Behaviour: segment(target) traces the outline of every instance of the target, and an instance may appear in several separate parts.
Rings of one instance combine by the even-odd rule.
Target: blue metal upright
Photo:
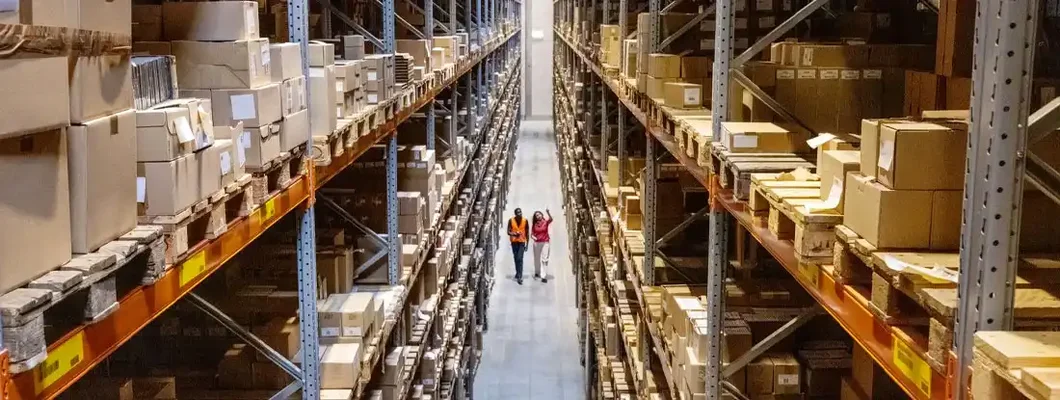
[[[305,208],[297,210],[295,216],[298,222],[298,239],[296,245],[298,269],[299,321],[302,359],[300,380],[302,391],[302,398],[306,400],[319,400],[320,388],[320,375],[317,307],[316,309],[317,283],[315,224],[315,211],[312,202],[308,200]],[[289,42],[299,44],[302,63],[301,67],[304,76],[309,76],[308,55],[308,7],[307,0],[289,0],[288,5]],[[313,147],[311,137],[306,144],[307,151]],[[309,85],[305,85],[306,98],[309,98]]]

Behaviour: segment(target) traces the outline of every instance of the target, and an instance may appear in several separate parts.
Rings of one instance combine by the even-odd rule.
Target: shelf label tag
[[[261,209],[261,218],[262,222],[270,220],[274,217],[276,213],[275,204],[275,198],[272,198],[264,203]]]
[[[929,365],[906,344],[896,336],[892,334],[893,352],[893,361],[897,368],[925,394],[929,397],[931,396],[931,385],[932,371]]]
[[[205,249],[195,254],[186,260],[181,266],[179,273],[179,285],[182,287],[186,285],[193,280],[204,273],[206,269],[206,254]]]
[[[61,345],[53,351],[51,351],[43,362],[33,370],[35,393],[39,395],[46,389],[57,382],[69,373],[84,360],[84,332],[79,332]]]
[[[819,268],[817,265],[802,263],[798,263],[798,269],[800,273],[806,278],[816,287],[819,285]]]

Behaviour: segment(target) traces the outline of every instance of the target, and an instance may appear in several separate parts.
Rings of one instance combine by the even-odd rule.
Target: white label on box
[[[336,80],[336,88],[337,92],[342,93],[346,92],[345,91],[345,87],[344,82],[343,80]]]
[[[878,162],[878,167],[888,171],[890,171],[892,167],[894,155],[894,144],[893,140],[883,140],[881,144]]]
[[[700,95],[701,90],[697,88],[685,88],[684,91],[684,105],[697,105],[701,104],[701,100]]]
[[[212,136],[207,135],[206,132],[199,132],[195,139],[195,151],[201,150],[213,144],[214,141]]]
[[[871,69],[869,70],[864,70],[862,74],[864,79],[882,79],[882,70],[875,69]]]
[[[772,15],[768,17],[760,17],[759,19],[758,28],[772,28],[776,26],[776,19]]]
[[[321,336],[324,337],[336,337],[340,336],[341,330],[340,328],[321,328]]]
[[[137,199],[137,203],[145,203],[146,193],[146,177],[137,177],[136,180],[137,189],[136,187]]]
[[[285,87],[285,93],[286,103],[291,107],[293,103],[293,85],[288,85],[286,86]],[[292,111],[293,112],[294,111],[292,106]]]
[[[368,71],[367,76],[367,80],[376,80],[378,79],[378,75],[376,71]]]
[[[183,144],[195,140],[195,135],[190,125],[190,123],[187,117],[178,117],[173,123],[176,130],[179,142]]]
[[[817,136],[806,141],[806,142],[811,149],[816,149],[822,145],[835,138],[836,136],[830,133],[822,133]]]
[[[756,148],[758,145],[758,137],[754,135],[732,135],[732,144],[734,148]]]
[[[816,70],[810,69],[800,69],[797,74],[797,78],[800,79],[815,79],[816,77]]]
[[[240,167],[241,166],[245,165],[246,159],[246,149],[250,149],[250,131],[244,131],[240,135],[237,147],[237,155]]]
[[[776,75],[776,79],[794,79],[796,78],[796,74],[795,70],[788,69],[784,69],[782,70],[777,70]]]
[[[820,79],[825,80],[839,79],[839,71],[837,70],[822,70],[820,73]]]
[[[242,94],[240,95],[234,95],[230,96],[230,103],[232,114],[232,119],[237,120],[246,120],[255,118],[256,114],[256,107],[254,95],[250,94]]]
[[[861,75],[859,70],[841,70],[840,75],[841,79],[846,80],[855,80],[860,79],[860,75]]]
[[[778,374],[777,377],[777,385],[782,385],[791,386],[799,384],[799,374]]]
[[[342,331],[343,335],[341,336],[352,337],[358,337],[362,336],[362,331],[360,327],[343,327]]]
[[[756,3],[756,11],[769,11],[773,10],[773,0],[757,0]]]
[[[198,113],[200,125],[203,129],[203,131],[210,139],[210,143],[212,143],[215,136],[214,131],[213,123],[212,114],[206,110],[200,102],[198,109]]]
[[[230,153],[226,152],[222,152],[220,155],[220,166],[221,176],[229,174],[232,170],[231,158]]]
[[[265,45],[260,48],[261,55],[260,57],[262,66],[268,69],[271,63],[271,55],[269,45]]]
[[[342,119],[344,116],[342,108],[342,106],[341,105],[336,107],[336,118],[338,119]]]
[[[300,110],[305,108],[307,107],[306,100],[305,95],[306,97],[306,92],[304,84],[298,86],[298,90],[296,90],[298,94],[299,98],[299,103],[301,107]],[[304,83],[304,79],[302,82]]]
[[[236,149],[237,159],[239,167],[244,167],[246,162],[246,151],[244,147],[239,143],[235,144]]]
[[[374,93],[371,93],[367,95],[367,102],[370,104],[374,104],[378,103],[378,95]]]

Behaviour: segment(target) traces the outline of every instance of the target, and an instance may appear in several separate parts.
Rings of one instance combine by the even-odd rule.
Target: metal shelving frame
[[[915,393],[905,381],[902,386],[916,398],[966,398],[974,332],[981,330],[1011,330],[1023,187],[1027,182],[1060,203],[1060,191],[1046,183],[1059,175],[1026,149],[1060,126],[1060,100],[1054,100],[1032,114],[1029,104],[1039,0],[978,0],[974,51],[970,133],[963,210],[958,314],[956,319],[954,347],[944,377],[933,376],[930,383],[947,383],[926,393]],[[729,119],[729,87],[735,82],[784,119],[812,131],[742,73],[740,67],[809,16],[826,6],[827,0],[812,0],[743,52],[732,54],[736,0],[717,0],[705,13],[715,12],[715,52],[712,94],[713,140],[719,139],[721,124]],[[586,81],[588,110],[601,110],[602,120],[599,170],[606,172],[612,137],[616,135],[619,175],[625,184],[626,153],[627,113],[633,111],[638,118],[643,113],[615,87],[610,88],[594,58],[557,31],[565,47],[556,47],[571,59],[570,72],[589,71]],[[736,212],[731,197],[717,197],[722,190],[716,181],[704,183],[711,195],[709,234],[708,315],[710,332],[720,331],[724,307],[721,294],[730,230]],[[646,165],[643,192],[645,251],[642,285],[655,283],[651,271],[660,243],[654,241],[656,147],[660,147],[652,132],[647,135]],[[721,398],[724,377],[750,360],[740,359],[722,368],[717,335],[711,340],[705,378],[707,399]],[[667,11],[681,1],[649,0],[652,51],[674,38],[659,39],[658,13]],[[793,320],[751,351],[758,353],[820,310],[813,310]],[[861,343],[878,362],[894,363],[889,360],[894,338],[885,342]],[[622,37],[627,37],[627,0],[604,0],[604,24],[614,21],[609,14],[611,1],[620,1],[618,23]],[[585,8],[585,1],[558,0],[556,20],[571,23],[577,7]],[[850,307],[835,297],[818,298],[826,307]],[[851,326],[866,327],[863,316],[846,314]],[[599,97],[590,89],[599,82],[601,89]],[[612,119],[618,124],[617,133],[609,127]],[[645,118],[639,118],[649,131],[653,129]],[[770,252],[785,250],[769,243]],[[598,129],[594,123],[587,123],[587,129]],[[751,232],[761,242],[760,232]],[[886,370],[897,380],[896,371]]]
[[[308,174],[298,177],[288,188],[269,200],[235,229],[206,244],[193,259],[175,266],[153,286],[140,288],[120,300],[125,306],[113,315],[94,325],[80,327],[52,346],[64,347],[72,341],[81,344],[75,350],[77,357],[44,387],[36,370],[9,375],[7,350],[0,344],[0,399],[24,399],[56,396],[75,382],[151,321],[180,299],[186,299],[274,362],[295,379],[291,384],[277,393],[273,398],[286,398],[300,391],[303,399],[314,400],[320,397],[320,365],[316,302],[317,290],[315,222],[315,190],[361,155],[373,144],[387,139],[387,213],[388,233],[384,243],[388,251],[378,256],[387,256],[388,279],[391,284],[399,284],[397,225],[397,139],[396,127],[411,116],[413,110],[405,109],[361,140],[350,154],[327,167],[310,168]],[[298,306],[302,361],[297,365],[286,359],[205,299],[192,292],[195,287],[289,212],[295,218],[298,232],[296,240],[299,302]],[[491,80],[502,55],[506,60],[514,55],[510,49],[502,54],[493,54],[496,50],[519,38],[513,32],[497,43],[491,34],[498,31],[500,20],[495,18],[495,9],[504,9],[504,20],[519,23],[521,12],[510,4],[515,0],[488,0],[489,7],[483,20],[482,0],[476,0],[477,23],[472,25],[471,0],[466,0],[464,8],[468,26],[474,27],[475,46],[468,49],[474,64],[457,68],[457,77],[467,76],[468,106],[466,135],[475,133],[475,117],[487,109],[488,90],[481,86],[483,69],[489,66]],[[395,21],[412,27],[394,13],[394,0],[374,0],[383,10],[382,32],[378,38],[326,0],[316,0],[323,8],[322,26],[330,33],[331,17],[336,18],[385,52],[393,53],[395,42]],[[287,2],[288,41],[300,45],[303,75],[308,76],[309,0],[292,0]],[[435,0],[423,0],[425,8],[413,7],[425,14],[428,25],[418,36],[432,39],[435,28],[450,34],[458,29],[457,0],[448,0],[448,26],[437,21],[433,16],[436,5]],[[413,107],[422,106],[431,122],[435,116],[434,106],[441,87],[429,92],[430,99],[415,101]],[[459,79],[453,78],[450,93],[454,131],[456,124]],[[479,54],[486,46],[484,30],[489,30],[492,46],[486,54]],[[428,144],[434,148],[434,124],[429,123]],[[473,93],[480,93],[476,104],[472,104]]]

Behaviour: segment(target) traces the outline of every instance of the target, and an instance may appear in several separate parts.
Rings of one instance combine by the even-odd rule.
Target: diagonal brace
[[[742,65],[750,60],[793,28],[823,6],[827,4],[829,0],[815,0],[800,9],[794,14],[776,27],[763,37],[759,38],[754,44],[732,60],[731,68],[735,69],[739,69]]]
[[[1028,119],[1028,137],[1027,141],[1028,147],[1040,140],[1060,127],[1060,96],[1049,102],[1044,106],[1030,115]]]
[[[256,350],[261,353],[291,376],[298,381],[302,381],[302,371],[292,362],[272,348],[266,343],[255,335],[248,331],[241,325],[232,319],[223,312],[208,301],[197,294],[193,292],[188,294],[186,298],[197,308],[204,312]]]
[[[792,334],[799,328],[807,323],[821,312],[820,306],[814,306],[807,309],[801,314],[786,323],[754,346],[740,357],[724,366],[722,373],[722,378],[728,378],[736,372],[744,367],[752,361],[769,350],[778,343]]]
[[[359,34],[363,36],[378,48],[384,48],[382,41],[361,26],[361,25],[354,21],[342,11],[335,6],[328,0],[315,0],[321,5],[335,16],[341,21]]]
[[[658,48],[660,51],[665,48],[670,44],[684,35],[694,27],[698,26],[703,19],[714,13],[716,5],[712,4],[708,8],[684,25],[674,33],[665,39],[660,43]]]
[[[378,245],[385,248],[389,245],[387,241],[383,239],[380,235],[369,228],[359,221],[351,214],[336,203],[330,198],[326,196],[329,192],[333,193],[337,189],[322,189],[321,192],[325,192],[317,196],[317,199],[321,201],[326,206],[338,214],[341,218],[352,225],[373,240]]]
[[[702,218],[709,211],[709,207],[704,207],[691,216],[680,223],[656,241],[656,247],[661,247],[664,245],[678,233],[682,231],[692,223]]]

